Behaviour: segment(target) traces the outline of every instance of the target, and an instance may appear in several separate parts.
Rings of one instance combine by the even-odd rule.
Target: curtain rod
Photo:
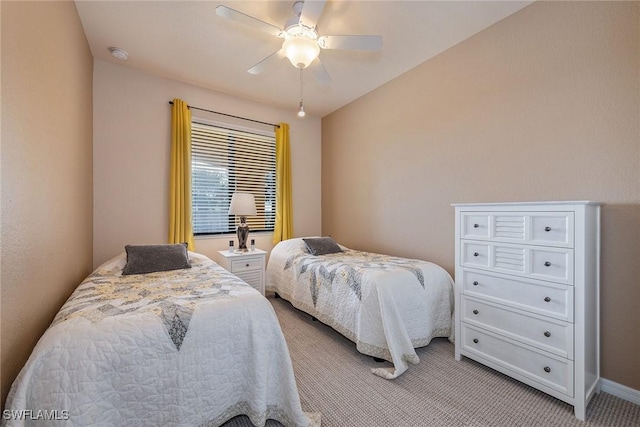
[[[273,126],[280,129],[280,125],[246,118],[238,116],[228,114],[214,111],[201,108],[192,106],[188,106],[188,108],[207,112],[225,116],[243,120],[262,124]],[[169,101],[170,106],[171,105],[175,104],[174,103],[173,101]]]

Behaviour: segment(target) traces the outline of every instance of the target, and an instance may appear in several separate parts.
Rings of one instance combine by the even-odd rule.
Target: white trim
[[[600,382],[600,387],[602,392],[608,393],[632,403],[640,405],[640,391],[631,388],[623,385],[601,377]]]

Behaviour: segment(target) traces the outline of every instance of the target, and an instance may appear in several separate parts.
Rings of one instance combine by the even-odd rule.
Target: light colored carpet
[[[417,350],[421,362],[417,365],[410,365],[409,370],[396,380],[386,380],[370,373],[370,367],[392,366],[386,362],[380,364],[357,352],[354,344],[322,323],[312,321],[310,316],[297,310],[284,300],[271,299],[286,338],[293,363],[303,409],[309,412],[322,412],[322,427],[355,427],[478,426],[608,426],[615,427],[640,426],[640,406],[605,393],[597,394],[588,406],[586,423],[574,418],[573,407],[519,382],[466,358],[461,363],[454,360],[454,346],[446,339],[435,339],[426,347]],[[248,427],[253,426],[246,417],[237,417],[225,423],[224,427]],[[267,427],[281,426],[278,422],[268,421]]]

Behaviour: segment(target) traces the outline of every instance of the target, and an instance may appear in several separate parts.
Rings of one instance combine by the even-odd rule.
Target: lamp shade
[[[250,193],[242,192],[235,192],[232,196],[229,211],[229,215],[233,215],[248,216],[257,214],[255,200],[254,195]]]

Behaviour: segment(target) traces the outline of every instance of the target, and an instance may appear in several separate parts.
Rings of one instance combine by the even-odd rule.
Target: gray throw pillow
[[[314,255],[318,255],[331,254],[336,253],[343,252],[339,245],[330,237],[322,237],[318,238],[303,238],[302,240],[305,242],[308,252]]]
[[[122,275],[142,274],[180,269],[191,268],[189,261],[187,247],[187,243],[182,243],[178,244],[152,245],[126,245],[125,249],[127,256],[127,261],[122,271]]]

